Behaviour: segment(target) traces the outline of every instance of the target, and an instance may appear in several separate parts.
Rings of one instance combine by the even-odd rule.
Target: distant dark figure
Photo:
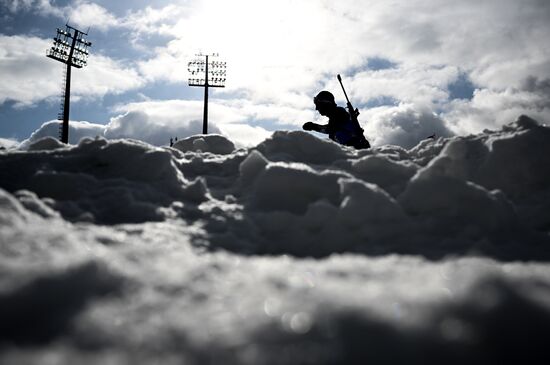
[[[173,145],[173,138],[170,138],[170,147],[174,146]]]
[[[328,134],[330,139],[338,143],[358,149],[370,148],[370,144],[363,135],[363,130],[356,119],[351,117],[349,113],[342,107],[337,106],[333,94],[327,91],[321,91],[314,99],[315,108],[321,115],[329,118],[328,124],[324,125],[318,124],[311,122],[307,122],[303,125],[303,129],[307,131],[312,130],[321,133]]]

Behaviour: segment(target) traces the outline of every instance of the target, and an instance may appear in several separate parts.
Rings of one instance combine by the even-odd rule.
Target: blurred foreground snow
[[[546,344],[550,329],[550,129],[524,116],[504,129],[473,136],[423,141],[411,150],[390,145],[366,151],[353,151],[303,132],[279,132],[252,149],[235,149],[232,142],[219,135],[196,136],[177,142],[173,148],[160,148],[132,140],[83,139],[77,146],[63,146],[53,139],[41,139],[24,150],[0,150],[0,363],[295,364],[401,363],[406,364],[547,363]]]

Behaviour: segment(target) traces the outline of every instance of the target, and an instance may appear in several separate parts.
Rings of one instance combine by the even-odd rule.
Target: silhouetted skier
[[[337,106],[333,94],[328,91],[321,91],[314,99],[314,103],[318,112],[323,116],[327,116],[329,119],[328,124],[324,125],[311,122],[307,122],[303,125],[303,129],[307,131],[312,130],[321,133],[328,134],[330,139],[343,145],[350,146],[359,149],[370,148],[370,144],[363,135],[363,130],[360,126],[356,118],[352,118],[348,112],[342,107]]]

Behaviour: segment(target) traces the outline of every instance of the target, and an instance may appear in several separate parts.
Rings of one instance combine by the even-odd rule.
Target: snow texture
[[[546,344],[550,331],[550,129],[523,115],[502,129],[471,136],[427,139],[410,149],[387,145],[368,150],[356,151],[299,131],[279,131],[253,148],[241,149],[221,135],[199,135],[180,140],[171,147],[157,147],[143,142],[125,139],[84,138],[76,145],[64,145],[51,138],[38,139],[22,149],[0,149],[0,363],[215,364],[542,364],[550,361]]]

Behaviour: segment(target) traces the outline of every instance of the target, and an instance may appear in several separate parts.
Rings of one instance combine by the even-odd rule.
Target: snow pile
[[[235,149],[235,145],[230,141],[221,135],[215,134],[209,134],[211,135],[199,136],[192,136],[176,142],[173,147],[184,152],[186,151],[207,152],[215,154],[223,154],[223,155],[232,153]]]
[[[409,150],[390,145],[358,152],[300,131],[277,132],[254,148],[238,149],[222,135],[192,136],[163,149],[134,140],[83,139],[76,145],[64,146],[52,139],[41,139],[29,145],[27,151],[0,150],[0,322],[0,363],[42,363],[44,358],[63,363],[171,363],[284,364],[378,363],[533,363],[546,356],[545,343],[550,327],[550,215],[549,128],[523,116],[505,128],[477,135],[426,140]]]
[[[162,220],[167,217],[161,208],[175,201],[188,201],[199,202],[205,199],[206,189],[200,180],[189,182],[175,166],[170,152],[138,141],[126,140],[117,140],[108,142],[104,139],[82,139],[77,146],[68,147],[49,137],[38,141],[28,147],[29,152],[16,152],[6,155],[2,160],[2,170],[0,174],[5,189],[15,191],[23,189],[31,191],[44,198],[44,201],[70,221],[83,221],[108,224]]]

